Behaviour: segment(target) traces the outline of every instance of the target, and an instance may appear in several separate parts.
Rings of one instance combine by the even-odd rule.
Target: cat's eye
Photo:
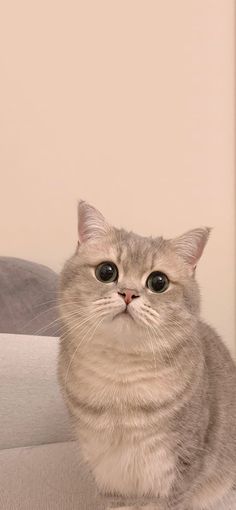
[[[107,261],[102,263],[101,263],[96,267],[95,274],[97,279],[102,282],[106,283],[110,283],[116,281],[118,278],[118,270],[115,264],[111,262]]]
[[[153,292],[157,293],[161,293],[168,289],[169,283],[168,277],[163,273],[158,271],[155,271],[151,273],[147,279],[146,284],[149,289]]]

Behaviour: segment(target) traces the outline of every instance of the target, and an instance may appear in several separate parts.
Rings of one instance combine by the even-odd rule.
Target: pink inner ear
[[[193,268],[195,271],[197,264],[198,261],[202,255],[204,249],[208,236],[209,235],[204,235],[206,236],[202,236],[199,240],[198,238],[196,245],[196,251],[195,249],[192,255],[192,263],[194,267]]]
[[[201,257],[202,251],[203,250],[198,249],[197,250],[192,253],[192,254],[188,256],[188,260],[191,265],[192,265],[194,271],[195,268],[196,270],[197,263],[200,257]]]
[[[84,218],[82,217],[79,218],[78,231],[79,243],[82,243],[86,241],[88,237],[87,235],[86,237],[86,231],[84,222]]]
[[[202,245],[202,242],[200,245],[196,245],[198,246],[192,248],[192,253],[187,253],[186,259],[187,258],[189,264],[192,266],[193,270],[195,270],[197,266],[197,263],[201,256],[203,251],[204,245]]]
[[[81,218],[79,222],[78,229],[79,243],[83,243],[86,239],[86,232],[83,224],[81,220]]]

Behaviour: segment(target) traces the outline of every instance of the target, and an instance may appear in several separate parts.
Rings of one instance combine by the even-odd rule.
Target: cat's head
[[[66,330],[78,336],[78,340],[86,343],[101,335],[109,342],[121,342],[123,346],[131,347],[150,343],[156,348],[159,344],[168,349],[185,334],[191,334],[191,326],[199,317],[199,292],[195,277],[195,269],[208,238],[210,229],[206,228],[194,229],[177,238],[166,240],[161,237],[145,237],[110,226],[99,211],[82,200],[79,205],[78,246],[74,255],[66,264],[61,275],[61,311]]]

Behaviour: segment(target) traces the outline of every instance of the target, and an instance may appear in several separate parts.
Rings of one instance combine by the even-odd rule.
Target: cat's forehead
[[[115,253],[118,265],[120,265],[125,273],[135,272],[142,273],[150,270],[150,268],[154,267],[158,257],[160,257],[163,252],[163,245],[164,243],[162,238],[147,238],[121,230],[119,230],[116,237],[117,241],[114,246]]]

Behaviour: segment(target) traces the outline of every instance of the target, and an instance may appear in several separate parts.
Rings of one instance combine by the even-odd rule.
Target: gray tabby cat
[[[114,505],[149,505],[145,508],[192,510],[224,508],[231,509],[232,490],[236,479],[236,370],[229,352],[213,329],[200,319],[199,290],[195,278],[195,269],[209,236],[209,228],[195,229],[175,239],[147,238],[108,225],[101,213],[85,202],[79,202],[79,242],[75,253],[65,265],[61,275],[60,308],[65,331],[61,339],[58,372],[62,390],[72,417],[73,427],[85,460],[89,465],[101,494],[114,496]]]

